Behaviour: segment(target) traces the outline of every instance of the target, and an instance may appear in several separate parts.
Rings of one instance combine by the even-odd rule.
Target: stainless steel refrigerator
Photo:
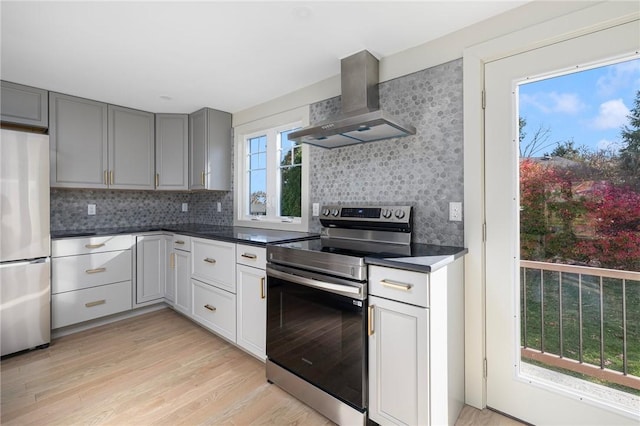
[[[1,334],[0,351],[2,356],[26,349],[48,345],[50,341],[50,259],[49,142],[47,135],[1,129],[0,141],[0,322]]]

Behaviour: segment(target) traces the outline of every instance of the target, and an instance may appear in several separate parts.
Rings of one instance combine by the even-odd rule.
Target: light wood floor
[[[4,359],[1,363],[1,424],[6,425],[69,425],[84,424],[101,425],[214,424],[331,425],[330,421],[275,386],[267,384],[262,363],[169,309],[158,311],[56,339],[48,349],[33,351]],[[519,423],[490,411],[465,407],[456,425],[519,425]]]

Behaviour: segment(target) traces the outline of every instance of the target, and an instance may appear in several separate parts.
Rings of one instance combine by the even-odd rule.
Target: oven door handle
[[[291,274],[274,269],[267,266],[267,275],[282,279],[287,281],[306,286],[323,290],[326,290],[335,293],[361,295],[361,291],[359,287],[331,283],[314,279]]]

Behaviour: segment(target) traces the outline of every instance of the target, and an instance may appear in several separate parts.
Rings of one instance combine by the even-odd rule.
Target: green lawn
[[[582,275],[582,302],[580,303],[578,274],[562,273],[562,287],[560,287],[559,272],[527,269],[525,291],[524,287],[524,279],[521,278],[522,334],[521,345],[575,360],[580,360],[580,331],[579,310],[582,305],[582,362],[601,366],[600,346],[601,336],[600,324],[601,312],[603,316],[604,368],[623,372],[623,287],[621,279],[603,278],[602,295],[600,288],[600,277]],[[627,361],[627,374],[640,377],[640,281],[627,281],[625,285],[626,305]],[[562,322],[562,352],[560,345],[560,326]],[[544,322],[540,321],[544,304]],[[526,297],[526,313],[523,303]],[[640,390],[632,392],[640,395]],[[575,372],[571,374],[583,377]]]

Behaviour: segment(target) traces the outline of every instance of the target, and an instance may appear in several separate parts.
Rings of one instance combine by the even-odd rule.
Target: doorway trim
[[[485,363],[486,353],[485,247],[484,238],[485,227],[484,158],[484,109],[478,106],[483,105],[484,74],[484,64],[496,60],[625,23],[640,20],[640,5],[636,2],[607,1],[586,8],[465,49],[463,53],[464,129],[464,201],[465,207],[464,240],[469,252],[465,259],[465,400],[467,404],[481,409],[486,407],[486,373],[491,367]]]

